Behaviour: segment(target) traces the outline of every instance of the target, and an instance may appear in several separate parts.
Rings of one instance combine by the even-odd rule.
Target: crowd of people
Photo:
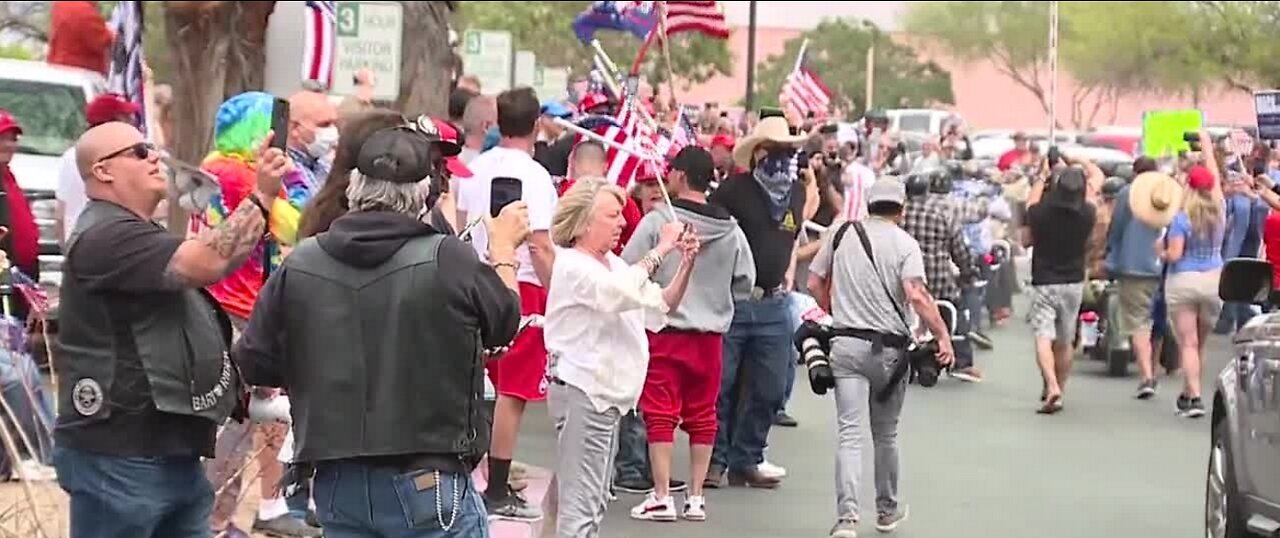
[[[1262,254],[1280,263],[1280,198],[1272,188],[1277,168],[1268,154],[1231,155],[1204,135],[1201,150],[1166,160],[1137,159],[1134,179],[1108,178],[1089,161],[1039,152],[1022,138],[989,172],[973,165],[961,130],[951,130],[912,157],[888,130],[887,117],[871,112],[852,139],[829,124],[768,113],[744,131],[709,109],[693,142],[623,185],[606,179],[612,147],[564,128],[555,120],[616,115],[621,102],[590,92],[575,103],[541,101],[528,87],[489,96],[459,84],[445,117],[408,117],[359,99],[338,105],[311,88],[291,95],[287,131],[271,133],[272,95],[249,91],[220,104],[211,150],[181,199],[192,214],[183,237],[154,222],[169,193],[174,164],[138,130],[136,105],[109,93],[87,105],[88,130],[63,158],[58,221],[67,256],[61,294],[58,417],[45,406],[23,407],[29,415],[57,426],[13,473],[56,480],[71,496],[72,536],[335,536],[486,536],[489,520],[545,521],[558,538],[598,537],[606,508],[619,492],[644,495],[629,516],[644,521],[708,520],[715,513],[707,490],[730,486],[777,488],[787,470],[767,460],[770,430],[799,423],[786,412],[799,363],[793,337],[810,309],[830,314],[829,371],[808,371],[809,383],[833,387],[837,422],[835,538],[854,538],[861,514],[863,427],[869,424],[875,464],[875,528],[890,533],[909,516],[898,490],[897,430],[908,381],[932,365],[960,382],[981,383],[976,351],[993,347],[983,328],[1009,320],[1019,280],[1010,255],[1031,249],[1029,320],[1043,382],[1038,413],[1061,413],[1078,336],[1079,313],[1097,300],[1091,281],[1116,281],[1120,331],[1130,337],[1140,376],[1137,398],[1155,396],[1160,345],[1176,345],[1184,383],[1176,406],[1180,416],[1201,417],[1200,360],[1208,330],[1233,331],[1251,315],[1248,305],[1222,305],[1216,295],[1223,259]],[[526,467],[515,461],[527,404],[545,400],[558,437],[553,486],[542,507],[525,499]],[[22,271],[33,275],[32,231],[15,224],[0,245]],[[235,525],[251,459],[259,474],[257,510],[250,530]],[[14,183],[6,165],[23,128],[0,110],[0,170]],[[682,482],[672,467],[676,429],[688,434],[691,467]],[[16,359],[5,384],[6,401],[12,386],[30,390],[34,369]],[[29,211],[19,189],[6,187],[12,223]]]

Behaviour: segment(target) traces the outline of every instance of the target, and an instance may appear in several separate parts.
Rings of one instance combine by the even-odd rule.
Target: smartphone
[[[508,177],[497,177],[492,180],[490,198],[491,196],[491,216],[496,218],[504,207],[514,202],[521,200],[522,196],[522,183],[519,179]]]
[[[286,149],[289,127],[290,107],[288,101],[277,97],[273,100],[272,113],[271,128],[274,133],[274,137],[271,146],[282,151]]]

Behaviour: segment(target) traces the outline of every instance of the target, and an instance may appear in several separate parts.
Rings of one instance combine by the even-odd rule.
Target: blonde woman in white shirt
[[[622,210],[627,195],[619,186],[600,181],[582,180],[569,189],[560,200],[551,227],[552,240],[558,248],[550,282],[544,330],[548,356],[548,406],[557,430],[556,492],[558,499],[555,537],[560,538],[596,538],[606,510],[608,483],[619,417],[635,408],[644,385],[649,356],[646,329],[656,331],[664,327],[666,313],[678,305],[687,288],[698,246],[697,238],[682,223],[669,223],[660,230],[658,246],[633,266],[612,253],[620,238],[624,223]],[[677,272],[667,289],[650,280],[667,255],[682,256]]]

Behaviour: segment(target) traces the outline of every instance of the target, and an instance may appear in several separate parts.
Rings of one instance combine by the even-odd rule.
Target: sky
[[[903,1],[796,1],[792,2],[772,1],[757,1],[757,24],[762,27],[806,29],[814,27],[824,18],[839,17],[856,17],[872,21],[881,29],[892,31],[897,29],[897,18],[909,2]],[[749,1],[736,0],[722,2],[729,24],[735,26],[747,26],[749,18]]]

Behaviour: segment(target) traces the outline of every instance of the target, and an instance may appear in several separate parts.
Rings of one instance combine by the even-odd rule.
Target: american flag
[[[726,40],[731,34],[724,15],[717,1],[690,1],[670,0],[664,2],[667,35],[688,31],[700,32],[706,35]]]
[[[801,57],[797,63],[797,67],[787,78],[782,90],[782,105],[796,110],[802,117],[806,117],[811,113],[816,117],[821,118],[825,117],[831,101],[832,93],[817,74],[810,70],[806,64],[805,53],[802,49]]]
[[[302,80],[318,81],[326,87],[331,87],[334,68],[334,60],[336,21],[336,1],[306,1],[304,45],[301,72]]]
[[[108,86],[112,92],[124,96],[139,107],[139,128],[145,133],[146,129],[144,92],[143,21],[144,1],[121,1],[115,6],[112,16],[111,26],[116,37],[111,50],[111,59],[108,77]]]

